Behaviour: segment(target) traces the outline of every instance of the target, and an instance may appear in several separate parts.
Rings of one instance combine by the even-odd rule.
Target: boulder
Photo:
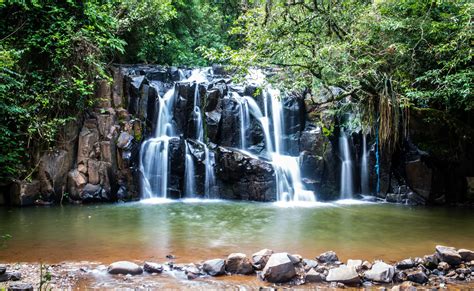
[[[133,138],[129,133],[124,131],[125,132],[121,132],[116,142],[117,147],[120,149],[122,149],[128,147],[130,143],[133,139]]]
[[[318,262],[314,260],[308,259],[303,259],[303,263],[306,271],[307,270],[312,269],[317,267],[318,266]]]
[[[3,275],[6,271],[7,268],[5,267],[7,266],[1,265],[0,266],[0,275]]]
[[[437,267],[439,262],[438,257],[434,254],[430,255],[425,255],[423,259],[424,259],[424,266],[430,270],[438,268]]]
[[[16,272],[17,271],[13,272],[8,272],[4,274],[7,274],[9,276],[9,280],[14,281],[18,281],[22,279],[22,274],[20,272]]]
[[[430,197],[432,182],[433,173],[432,169],[427,166],[424,162],[419,159],[418,160],[407,162],[405,168],[407,179],[408,184],[410,188],[420,195],[425,199],[428,200]]]
[[[340,261],[339,260],[335,252],[333,251],[328,251],[326,252],[321,254],[317,257],[316,258],[317,261],[321,263],[332,263],[338,261]]]
[[[211,260],[208,260],[204,262],[203,267],[204,272],[212,276],[216,276],[225,274],[225,260],[221,259],[215,259]]]
[[[437,267],[438,270],[441,271],[448,271],[451,267],[448,263],[444,262],[439,262],[439,263]]]
[[[326,280],[326,276],[324,274],[316,272],[312,267],[305,275],[305,282],[312,283],[318,283],[323,282]]]
[[[128,275],[126,274],[134,275],[138,275],[143,273],[143,269],[138,265],[132,262],[126,261],[120,261],[110,264],[107,270],[109,274],[119,274]]]
[[[362,260],[354,260],[350,259],[348,260],[346,265],[349,267],[351,267],[358,271],[362,266],[363,262]]]
[[[268,249],[263,249],[257,252],[252,255],[251,261],[255,269],[260,270],[264,268],[269,258],[273,253],[273,251]]]
[[[14,180],[10,188],[10,201],[12,205],[19,206],[29,206],[34,204],[34,202],[40,193],[40,182],[36,180],[29,182],[17,180]]]
[[[462,258],[460,254],[457,252],[455,248],[438,245],[436,247],[436,253],[441,262],[442,261],[454,266],[458,265],[462,262]]]
[[[55,193],[60,194],[67,182],[67,177],[68,171],[72,168],[73,164],[73,154],[67,151],[63,150],[56,150],[54,151],[48,151],[41,157],[38,172],[38,177],[40,181],[41,192],[44,197],[48,197],[49,194],[53,194]]]
[[[346,284],[351,284],[360,283],[360,278],[358,274],[354,268],[345,266],[346,265],[341,265],[341,266],[329,270],[329,272],[326,278],[326,281],[331,282],[338,282]]]
[[[163,271],[163,267],[161,264],[150,262],[145,262],[144,265],[143,270],[148,273],[160,273]]]
[[[293,262],[289,257],[288,253],[273,253],[270,257],[263,270],[261,275],[263,279],[269,282],[274,283],[284,283],[289,281],[296,276],[296,270]]]
[[[233,274],[245,274],[243,275],[252,274],[254,271],[252,265],[250,261],[245,254],[239,253],[233,253],[228,256],[227,261],[225,268],[226,272]]]
[[[458,252],[462,258],[463,261],[468,262],[474,260],[474,251],[473,251],[466,249],[459,249]]]
[[[20,283],[18,284],[11,284],[8,288],[7,290],[10,291],[33,291],[34,289],[32,284],[28,283]]]
[[[401,261],[396,263],[395,267],[400,270],[403,270],[412,268],[416,265],[414,260],[410,258],[409,259],[405,259]]]
[[[388,283],[391,282],[395,273],[395,268],[392,266],[383,262],[376,262],[372,267],[372,269],[365,272],[364,276],[366,279],[378,282]]]
[[[407,280],[413,282],[421,284],[428,282],[428,278],[426,274],[421,270],[417,270],[407,273]]]

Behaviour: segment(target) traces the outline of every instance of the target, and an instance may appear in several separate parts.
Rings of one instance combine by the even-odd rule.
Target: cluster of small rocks
[[[78,263],[64,263],[53,265],[30,264],[26,263],[19,263],[15,264],[0,265],[0,290],[19,291],[26,291],[38,289],[42,280],[43,280],[43,288],[49,289],[53,289],[57,288],[62,289],[69,289],[75,286],[79,278],[80,268]],[[45,276],[42,279],[41,275]]]
[[[276,254],[271,250],[265,249],[253,254],[250,258],[241,253],[232,253],[225,259],[219,258],[205,261],[201,264],[175,265],[167,262],[167,266],[184,272],[189,280],[201,277],[239,274],[244,275],[255,274],[264,281],[272,283],[285,283],[293,285],[300,285],[306,283],[317,283],[326,284],[332,287],[342,288],[347,285],[369,287],[382,284],[401,284],[395,287],[419,286],[442,287],[450,283],[474,282],[474,252],[466,249],[459,249],[443,246],[437,246],[434,254],[402,260],[394,264],[389,264],[382,261],[371,262],[359,260],[348,260],[344,265],[334,251],[325,252],[313,259],[306,259],[298,255],[281,252]],[[111,264],[108,268],[109,274],[138,275],[144,272],[155,274],[161,273],[165,266],[155,263],[146,262],[143,267],[131,262],[122,261]]]

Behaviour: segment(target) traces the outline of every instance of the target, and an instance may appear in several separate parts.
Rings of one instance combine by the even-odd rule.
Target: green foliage
[[[409,115],[405,112],[412,106],[436,108],[454,114],[468,116],[474,107],[472,95],[473,78],[472,63],[472,25],[473,5],[471,1],[411,0],[383,0],[374,2],[361,0],[302,0],[298,1],[267,1],[263,4],[256,4],[238,19],[230,33],[242,37],[243,47],[237,50],[227,47],[221,50],[211,49],[206,52],[206,57],[214,61],[226,62],[243,70],[255,66],[283,68],[287,76],[280,85],[306,87],[317,93],[330,85],[339,87],[343,90],[330,101],[337,107],[348,95],[360,108],[362,125],[374,126],[378,122],[381,141],[388,145],[399,138],[399,125]],[[316,102],[328,102],[323,99]]]

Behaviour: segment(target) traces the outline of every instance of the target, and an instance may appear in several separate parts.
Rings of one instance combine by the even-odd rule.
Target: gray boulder
[[[399,262],[395,265],[397,269],[402,270],[403,270],[407,269],[412,268],[416,265],[414,260],[410,258],[409,259],[405,259]]]
[[[28,283],[20,283],[18,284],[13,284],[9,286],[7,290],[10,291],[33,291],[34,289],[32,285]]]
[[[150,273],[160,273],[163,271],[163,267],[161,264],[150,262],[145,262],[143,268],[145,272]]]
[[[209,260],[204,262],[203,266],[203,270],[208,274],[212,276],[216,276],[225,274],[225,260],[221,259],[212,259],[214,260]]]
[[[226,272],[233,274],[245,274],[243,275],[252,274],[254,271],[252,265],[250,261],[245,254],[239,253],[233,253],[228,256],[227,261],[225,268]]]
[[[110,264],[107,270],[109,274],[119,274],[128,275],[126,274],[134,275],[138,275],[143,273],[143,269],[138,265],[132,262],[126,261],[120,261]]]
[[[440,261],[446,262],[451,265],[455,266],[461,264],[462,260],[462,259],[461,255],[457,252],[455,248],[437,245],[436,248],[436,253]]]
[[[318,266],[318,262],[314,260],[308,259],[303,259],[303,264],[305,268],[305,270],[307,270],[315,268]]]
[[[251,261],[255,269],[260,270],[264,268],[270,257],[273,253],[273,251],[269,249],[263,249],[258,252],[257,252],[252,255]]]
[[[339,260],[335,252],[333,251],[328,251],[326,252],[321,254],[317,257],[315,258],[321,263],[330,263],[334,262],[339,261]]]
[[[392,266],[383,262],[378,262],[373,265],[371,270],[366,271],[364,275],[366,279],[378,282],[382,282],[387,283],[391,282],[395,273],[395,268]]]
[[[311,269],[306,273],[305,278],[305,282],[312,283],[318,283],[323,282],[326,280],[326,276],[324,274],[317,272],[313,269]]]
[[[359,270],[362,266],[363,262],[362,260],[354,260],[350,259],[348,260],[346,265],[349,267],[351,267],[355,269],[355,270]]]
[[[358,274],[354,268],[345,266],[346,265],[342,265],[337,268],[330,269],[328,274],[326,278],[326,281],[331,282],[338,282],[346,284],[349,284],[360,283],[360,279]]]
[[[262,272],[262,278],[268,282],[277,283],[284,283],[289,281],[296,276],[296,270],[293,262],[290,258],[288,253],[273,253],[270,257],[265,267]]]
[[[407,280],[413,282],[421,284],[428,282],[428,278],[426,274],[421,270],[417,270],[409,273],[407,273]]]
[[[466,262],[470,262],[470,261],[474,260],[474,251],[473,251],[466,249],[459,249],[458,252],[462,258],[462,260]]]

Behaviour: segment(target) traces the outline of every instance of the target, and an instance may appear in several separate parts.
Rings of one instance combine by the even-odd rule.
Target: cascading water
[[[339,140],[339,147],[340,153],[342,157],[341,174],[340,183],[340,199],[352,199],[354,191],[353,188],[352,165],[352,162],[350,152],[349,142],[346,134],[343,128],[341,128],[341,134]]]
[[[191,153],[190,152],[188,143],[185,140],[185,187],[184,185],[185,196],[189,198],[193,198],[194,197],[196,193],[195,186],[195,167],[193,157]]]
[[[284,134],[283,106],[280,97],[280,91],[272,88],[269,86],[263,91],[264,103],[264,113],[263,115],[258,105],[254,99],[247,96],[243,98],[247,106],[247,110],[251,113],[254,118],[258,120],[264,133],[266,149],[275,171],[277,198],[278,202],[315,202],[316,200],[313,192],[304,189],[301,179],[299,163],[299,158],[293,156],[285,155],[283,144]]]
[[[153,137],[143,142],[140,152],[140,169],[142,176],[142,198],[148,198],[159,197],[166,198],[168,185],[168,152],[169,140],[175,136],[175,131],[173,127],[171,112],[175,97],[175,89],[174,87],[162,97],[158,95],[158,114],[155,131]],[[156,92],[159,92],[157,88]]]
[[[239,107],[240,131],[240,147],[242,150],[246,150],[247,148],[246,134],[248,127],[249,129],[250,118],[248,105],[247,101],[245,97],[242,98],[238,93],[234,92],[232,92],[232,99],[238,103]]]
[[[368,162],[368,154],[367,143],[366,138],[367,138],[366,134],[362,134],[362,148],[361,169],[360,168],[361,175],[361,193],[364,194],[369,194],[370,191],[369,186]]]

